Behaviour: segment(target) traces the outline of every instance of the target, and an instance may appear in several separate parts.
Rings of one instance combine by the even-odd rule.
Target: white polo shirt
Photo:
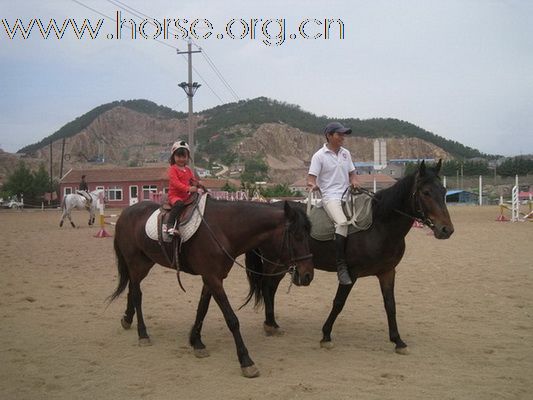
[[[323,200],[341,199],[344,192],[349,185],[349,174],[355,170],[349,151],[343,147],[340,148],[337,154],[329,149],[325,143],[324,146],[313,155],[310,166],[309,174],[317,177],[317,184],[321,191]]]

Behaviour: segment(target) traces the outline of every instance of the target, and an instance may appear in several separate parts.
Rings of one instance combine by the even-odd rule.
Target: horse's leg
[[[191,330],[189,340],[190,345],[193,347],[195,356],[199,358],[208,357],[209,354],[206,348],[201,339],[201,332],[203,321],[208,310],[211,297],[211,293],[206,285],[203,285],[202,291],[198,306],[197,311],[195,322]]]
[[[337,293],[333,301],[333,305],[329,315],[322,329],[323,337],[320,343],[321,347],[331,349],[329,348],[333,348],[333,344],[331,340],[331,333],[333,325],[337,317],[342,310],[345,304],[347,298],[355,283],[356,279],[352,279],[353,283],[350,285],[338,285]]]
[[[396,310],[394,293],[395,269],[393,269],[377,276],[379,280],[388,322],[390,341],[396,344],[395,351],[399,354],[407,354],[407,346],[400,337],[398,330],[396,318]]]
[[[71,215],[71,211],[68,211],[67,214],[67,216],[70,222],[72,227],[74,228],[76,227],[72,220]]]
[[[124,254],[124,262],[128,265],[129,277],[129,284],[128,303],[130,300],[130,295],[132,304],[137,317],[137,328],[140,346],[152,345],[146,328],[143,316],[142,307],[142,293],[140,285],[141,281],[146,277],[151,268],[155,263],[141,253],[131,253],[126,257]],[[129,308],[131,314],[134,311]]]
[[[140,288],[140,282],[130,282],[130,292],[132,296],[132,300],[135,311],[137,315],[137,326],[139,341],[139,346],[143,346],[152,345],[144,322],[142,308],[142,292]]]
[[[280,336],[284,334],[284,330],[281,330],[275,319],[275,314],[274,310],[275,306],[275,295],[280,282],[283,277],[282,275],[278,277],[264,277],[262,282],[263,286],[262,291],[263,295],[263,299],[265,307],[265,315],[264,330],[267,336]]]
[[[214,277],[210,279],[204,278],[204,283],[208,285],[213,297],[219,306],[224,316],[227,325],[233,335],[237,351],[238,359],[240,363],[243,375],[250,378],[259,376],[259,371],[249,356],[248,351],[245,345],[240,332],[239,320],[232,309],[222,284],[222,280]]]
[[[123,316],[121,320],[121,324],[124,329],[128,329],[131,327],[133,319],[135,312],[135,308],[134,308],[132,291],[131,287],[131,283],[130,282],[129,286],[127,298],[127,307]]]
[[[63,225],[66,214],[65,216],[66,213],[66,210],[63,210],[61,218],[59,225],[61,228]]]

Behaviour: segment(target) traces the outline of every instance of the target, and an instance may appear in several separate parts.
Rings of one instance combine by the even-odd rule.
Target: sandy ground
[[[287,333],[281,337],[266,337],[262,329],[263,313],[248,307],[237,313],[248,350],[262,373],[258,379],[242,378],[232,338],[216,304],[212,302],[202,334],[211,356],[202,360],[195,358],[187,343],[201,287],[199,277],[181,275],[188,293],[180,292],[173,272],[156,266],[143,283],[145,318],[154,346],[138,348],[136,328],[124,331],[118,322],[125,308],[124,295],[107,308],[104,300],[116,286],[116,270],[111,238],[92,238],[98,229],[86,226],[86,213],[78,212],[73,216],[82,227],[73,230],[69,225],[58,229],[59,211],[0,211],[1,236],[0,315],[0,399],[315,399],[533,399],[533,223],[496,223],[497,208],[457,207],[450,209],[457,230],[451,239],[439,242],[422,229],[412,229],[408,236],[407,252],[398,269],[396,291],[399,329],[410,350],[410,355],[396,355],[388,338],[386,320],[377,278],[359,280],[333,330],[334,349],[320,349],[321,326],[328,313],[336,287],[336,275],[317,271],[314,282],[307,288],[293,287],[287,295],[288,278],[281,283],[277,301],[277,320]],[[241,304],[248,290],[244,271],[235,265],[225,285],[234,308]]]

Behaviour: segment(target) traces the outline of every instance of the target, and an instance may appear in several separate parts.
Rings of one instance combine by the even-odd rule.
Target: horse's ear
[[[422,160],[420,164],[419,165],[419,176],[424,176],[426,172],[426,169],[425,160]]]
[[[435,168],[435,172],[438,176],[439,175],[441,170],[442,164],[442,159],[439,159],[439,160]]]

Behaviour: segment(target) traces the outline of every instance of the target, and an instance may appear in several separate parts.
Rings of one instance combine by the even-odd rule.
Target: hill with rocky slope
[[[187,140],[187,116],[145,100],[131,100],[114,102],[97,107],[38,142],[20,150],[30,162],[31,167],[43,161],[48,169],[51,143],[54,178],[59,176],[62,152],[63,156],[63,174],[71,168],[90,168],[102,165],[131,166],[166,164],[171,143],[181,138]],[[196,114],[198,150],[196,157],[197,164],[207,166],[210,162],[229,163],[240,163],[249,158],[260,158],[268,164],[271,180],[279,182],[289,182],[305,173],[311,156],[323,143],[322,128],[332,120],[303,111],[299,107],[264,98],[259,98],[222,105]],[[476,150],[433,134],[407,122],[391,119],[340,119],[354,130],[344,143],[351,151],[356,161],[373,161],[373,139],[380,138],[387,140],[387,158],[461,158],[485,156]],[[0,173],[6,173],[5,164],[13,165],[13,158],[4,153],[0,153]]]

